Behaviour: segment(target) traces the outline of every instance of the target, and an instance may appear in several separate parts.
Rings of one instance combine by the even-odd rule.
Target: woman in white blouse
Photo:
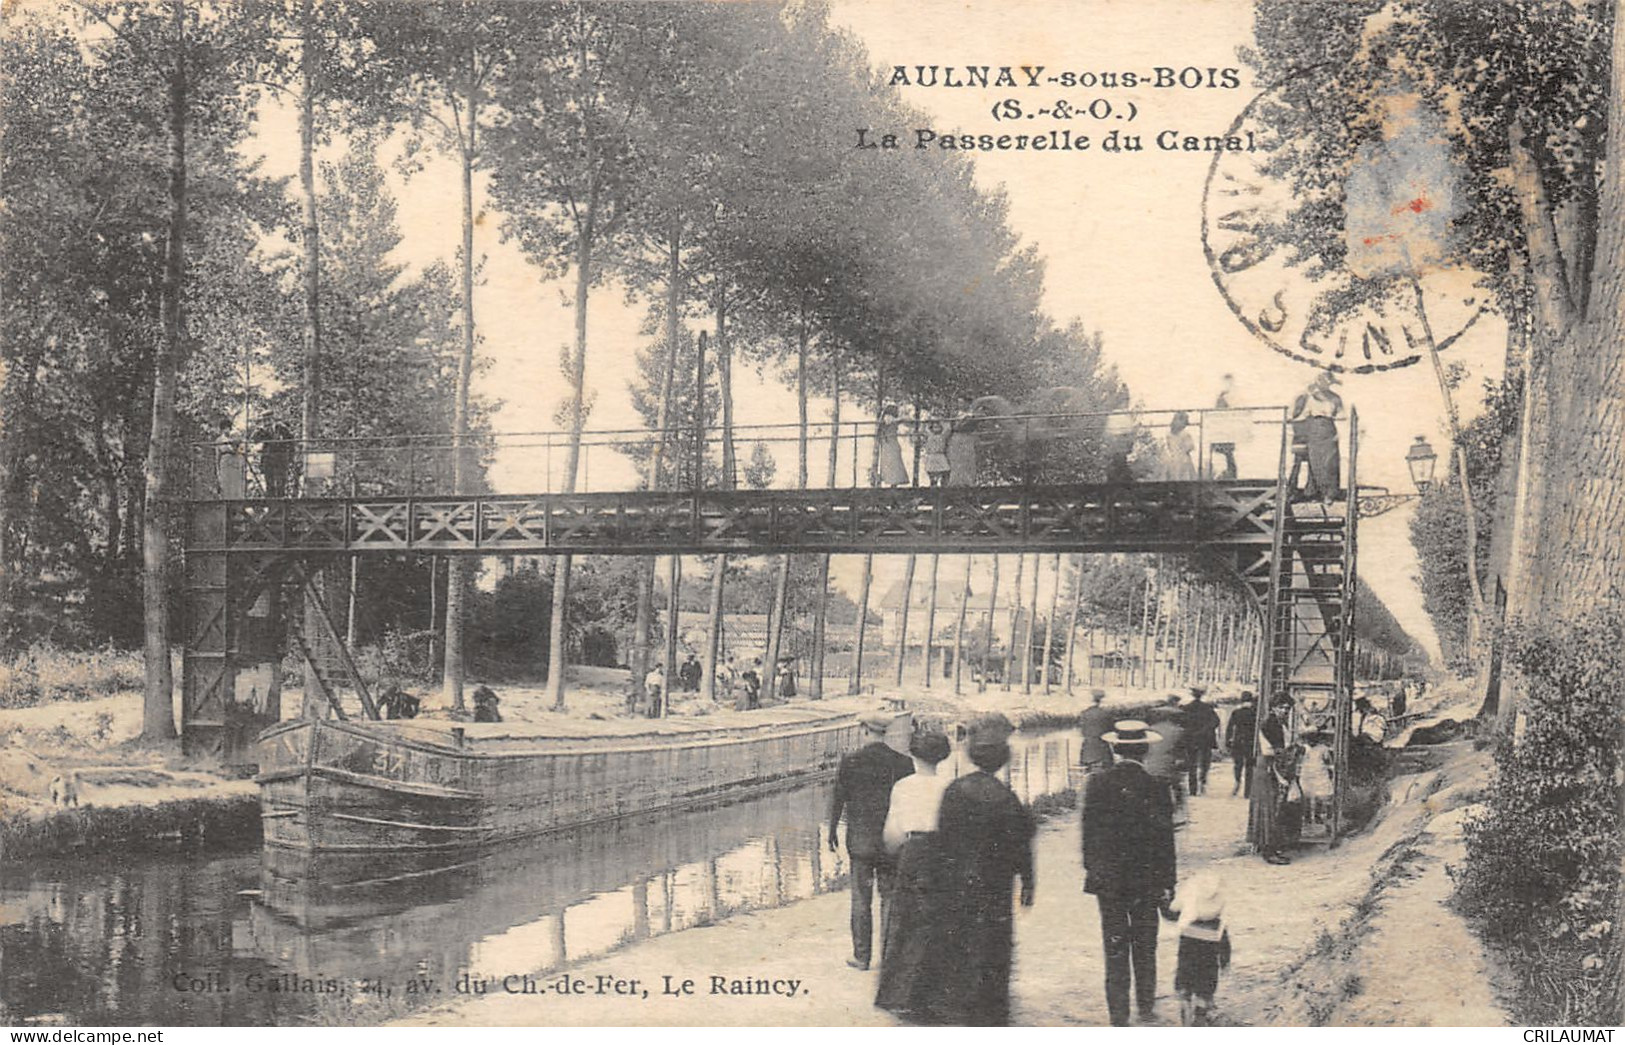
[[[909,748],[915,767],[914,773],[893,785],[883,836],[884,845],[896,861],[892,900],[885,930],[886,937],[876,1005],[906,1017],[923,1018],[926,992],[939,978],[930,964],[944,953],[933,938],[943,922],[943,862],[936,843],[937,817],[944,792],[951,779],[937,771],[950,752],[949,740],[939,732],[920,732],[911,737]]]

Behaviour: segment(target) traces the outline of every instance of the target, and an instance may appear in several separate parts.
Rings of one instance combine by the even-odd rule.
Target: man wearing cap
[[[1152,1015],[1156,993],[1156,947],[1160,906],[1171,897],[1177,879],[1171,799],[1168,788],[1148,774],[1143,763],[1151,744],[1163,739],[1142,721],[1124,720],[1104,737],[1118,760],[1111,769],[1089,776],[1085,790],[1082,844],[1086,892],[1097,896],[1105,954],[1105,990],[1112,1025],[1128,1025],[1130,978],[1142,1022]]]
[[[843,757],[838,768],[829,821],[829,849],[837,852],[837,829],[844,811],[847,821],[847,848],[851,864],[851,924],[853,956],[847,964],[860,969],[868,969],[872,958],[873,925],[872,898],[877,886],[880,894],[883,940],[890,889],[891,865],[882,837],[894,783],[913,773],[913,760],[885,743],[885,735],[897,715],[884,711],[873,711],[859,718],[868,742],[862,748]]]
[[[1206,689],[1201,686],[1191,686],[1192,701],[1184,706],[1182,713],[1187,751],[1186,758],[1188,793],[1196,796],[1205,792],[1220,720],[1214,708],[1204,700]]]
[[[1110,768],[1112,764],[1112,751],[1102,736],[1112,729],[1114,724],[1111,712],[1103,707],[1106,694],[1105,690],[1097,688],[1091,691],[1092,705],[1079,716],[1079,724],[1082,735],[1082,745],[1079,762],[1087,775]]]

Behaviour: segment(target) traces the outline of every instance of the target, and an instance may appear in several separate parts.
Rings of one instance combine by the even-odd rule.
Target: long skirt
[[[942,945],[938,928],[947,916],[943,861],[934,833],[922,833],[908,838],[899,854],[875,1005],[917,1022],[938,1022],[934,1012],[940,1007],[936,999],[942,980]]]
[[[1257,818],[1254,824],[1254,840],[1259,851],[1264,854],[1277,853],[1290,845],[1282,821],[1283,794],[1281,786],[1274,771],[1274,755],[1261,758],[1258,768],[1259,772],[1255,783],[1260,799],[1257,808]]]
[[[881,484],[896,486],[908,484],[909,476],[895,429],[878,436],[878,479]]]
[[[1301,421],[1299,431],[1307,445],[1309,473],[1305,494],[1309,499],[1330,502],[1336,495],[1340,487],[1340,452],[1336,424],[1331,418],[1311,417]]]

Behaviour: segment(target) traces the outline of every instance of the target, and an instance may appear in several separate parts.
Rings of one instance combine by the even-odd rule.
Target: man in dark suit
[[[877,886],[880,894],[882,927],[884,931],[890,890],[891,866],[881,837],[894,783],[913,772],[913,759],[889,747],[883,738],[896,716],[879,710],[865,715],[860,720],[869,741],[864,747],[843,757],[838,769],[830,813],[828,845],[831,851],[837,851],[837,828],[844,811],[847,822],[847,848],[851,864],[851,924],[853,955],[848,964],[855,968],[868,969],[871,961],[873,932],[872,898]]]
[[[1087,775],[1110,768],[1113,760],[1110,747],[1103,739],[1104,735],[1112,730],[1115,724],[1111,712],[1102,706],[1106,697],[1106,690],[1097,688],[1091,691],[1092,706],[1082,712],[1079,718],[1079,725],[1082,735],[1082,744],[1080,754],[1080,763]]]
[[[1233,797],[1239,794],[1250,797],[1252,790],[1254,755],[1254,744],[1257,720],[1253,693],[1245,690],[1242,695],[1243,703],[1231,713],[1225,727],[1225,744],[1233,763],[1234,786],[1232,792]]]
[[[1170,900],[1177,880],[1171,798],[1167,787],[1147,774],[1143,762],[1150,745],[1162,738],[1141,721],[1125,720],[1104,737],[1118,758],[1112,769],[1091,775],[1086,783],[1082,840],[1086,892],[1097,896],[1105,954],[1105,990],[1112,1025],[1128,1025],[1130,976],[1142,1022],[1152,1016],[1156,993],[1156,953],[1159,907]]]
[[[1207,690],[1201,686],[1191,686],[1190,691],[1192,699],[1182,710],[1187,752],[1186,758],[1188,793],[1194,795],[1205,793],[1212,755],[1220,722],[1217,712],[1204,699]]]

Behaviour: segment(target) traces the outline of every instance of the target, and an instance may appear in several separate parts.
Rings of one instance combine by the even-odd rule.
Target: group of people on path
[[[1034,818],[997,773],[1009,761],[1011,724],[1001,715],[985,716],[967,727],[964,754],[976,771],[949,781],[938,769],[952,751],[946,735],[916,730],[904,757],[884,740],[896,715],[879,711],[862,719],[869,741],[840,764],[830,813],[829,847],[837,850],[837,826],[845,815],[851,872],[852,967],[867,970],[873,962],[874,906],[878,894],[882,930],[876,1005],[918,1024],[988,1026],[1009,1023],[1014,903],[1031,906],[1035,892]],[[1082,843],[1085,891],[1097,900],[1105,955],[1105,992],[1112,1025],[1128,1025],[1132,1000],[1142,1021],[1154,1018],[1158,920],[1178,920],[1180,941],[1175,987],[1186,1024],[1204,1023],[1231,946],[1224,921],[1222,885],[1213,874],[1200,873],[1178,886],[1172,790],[1146,770],[1148,753],[1164,737],[1145,722],[1121,719],[1103,730],[1086,729]],[[1098,702],[1085,716],[1097,724],[1105,711]]]
[[[715,697],[718,702],[733,705],[736,710],[752,710],[760,708],[765,674],[762,659],[756,656],[743,669],[736,667],[734,655],[730,654],[717,663]],[[643,705],[648,718],[658,718],[669,711],[668,703],[674,692],[698,693],[705,672],[695,655],[690,654],[674,673],[676,677],[676,687],[668,687],[664,664],[656,662],[642,679]],[[779,699],[787,699],[797,695],[796,675],[792,661],[787,659],[780,662],[774,692]],[[636,690],[628,700],[636,702]]]
[[[1010,788],[994,774],[1009,761],[1011,724],[999,714],[969,724],[964,752],[976,770],[951,781],[937,772],[952,750],[945,734],[915,731],[906,757],[884,742],[896,715],[877,711],[861,719],[870,742],[841,761],[832,802],[828,845],[838,850],[837,827],[845,814],[851,873],[852,967],[867,970],[873,961],[874,907],[878,892],[881,928],[880,976],[876,1004],[913,1022],[936,1025],[1004,1025],[1010,1021],[1009,979],[1013,949],[1013,888],[1019,878],[1021,905],[1032,905],[1035,887],[1032,841],[1036,822]]]

